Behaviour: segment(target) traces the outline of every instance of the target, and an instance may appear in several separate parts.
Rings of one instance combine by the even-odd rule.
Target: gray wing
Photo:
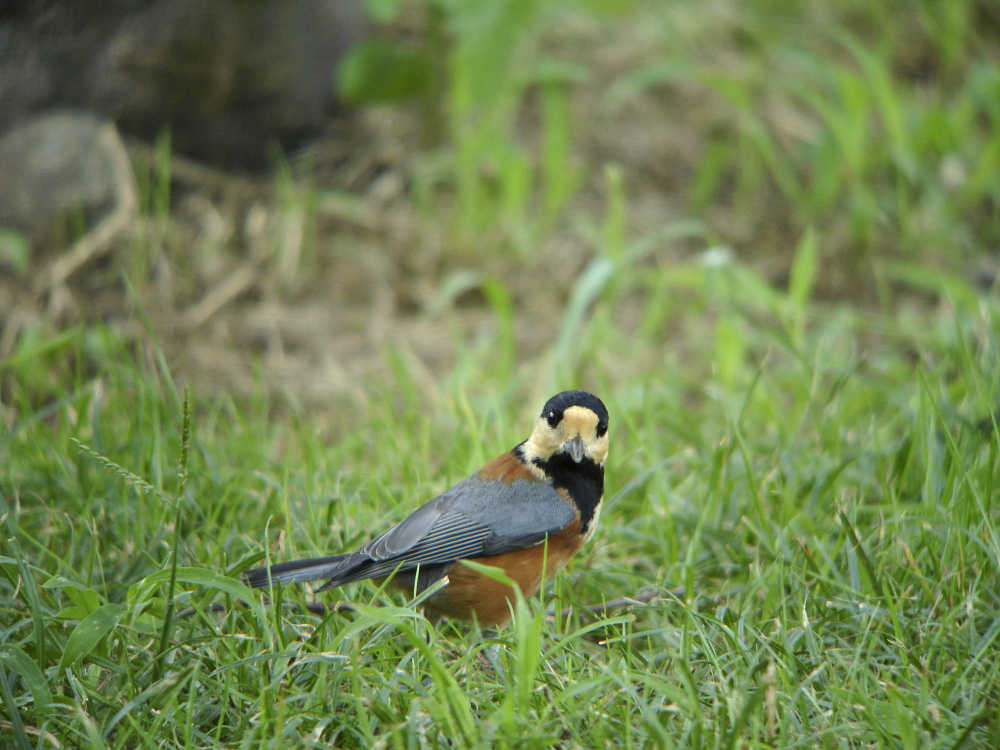
[[[398,569],[411,570],[417,567],[451,562],[458,559],[501,554],[536,545],[566,527],[574,518],[573,508],[548,483],[525,479],[510,482],[482,479],[474,475],[422,506],[401,522],[351,555],[330,584],[337,585],[351,581],[387,575]]]

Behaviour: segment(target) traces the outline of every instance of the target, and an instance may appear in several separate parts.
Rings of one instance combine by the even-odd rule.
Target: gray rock
[[[335,69],[348,48],[369,33],[362,0],[46,0],[24,0],[20,3],[0,4],[0,130],[30,113],[58,107],[87,109],[114,117],[122,132],[151,140],[169,129],[173,150],[224,166],[264,167],[276,146],[290,151],[319,133],[338,109],[334,86]]]
[[[113,162],[101,136],[105,128],[114,127],[112,122],[87,113],[59,112],[31,118],[0,136],[0,226],[14,229],[32,238],[48,232],[62,216],[82,216],[88,225],[109,209],[115,201],[116,192]]]

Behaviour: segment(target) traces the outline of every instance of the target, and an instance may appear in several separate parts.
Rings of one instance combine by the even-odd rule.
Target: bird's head
[[[576,465],[587,459],[603,468],[609,447],[608,428],[609,413],[600,399],[586,391],[566,391],[551,397],[545,405],[529,439],[522,446],[524,457],[530,462],[547,462],[561,454],[568,456]]]

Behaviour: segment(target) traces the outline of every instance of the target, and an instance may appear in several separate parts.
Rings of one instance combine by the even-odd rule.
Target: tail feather
[[[268,567],[259,568],[245,572],[244,577],[248,585],[253,588],[259,588],[268,586],[274,583],[291,583],[334,578],[345,562],[352,555],[346,554],[332,556],[299,560],[281,563]]]

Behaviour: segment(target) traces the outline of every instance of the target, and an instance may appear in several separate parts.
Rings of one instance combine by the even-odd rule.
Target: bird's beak
[[[575,463],[579,463],[583,458],[585,451],[585,447],[581,437],[578,433],[575,437],[563,444],[562,448],[571,456]]]

